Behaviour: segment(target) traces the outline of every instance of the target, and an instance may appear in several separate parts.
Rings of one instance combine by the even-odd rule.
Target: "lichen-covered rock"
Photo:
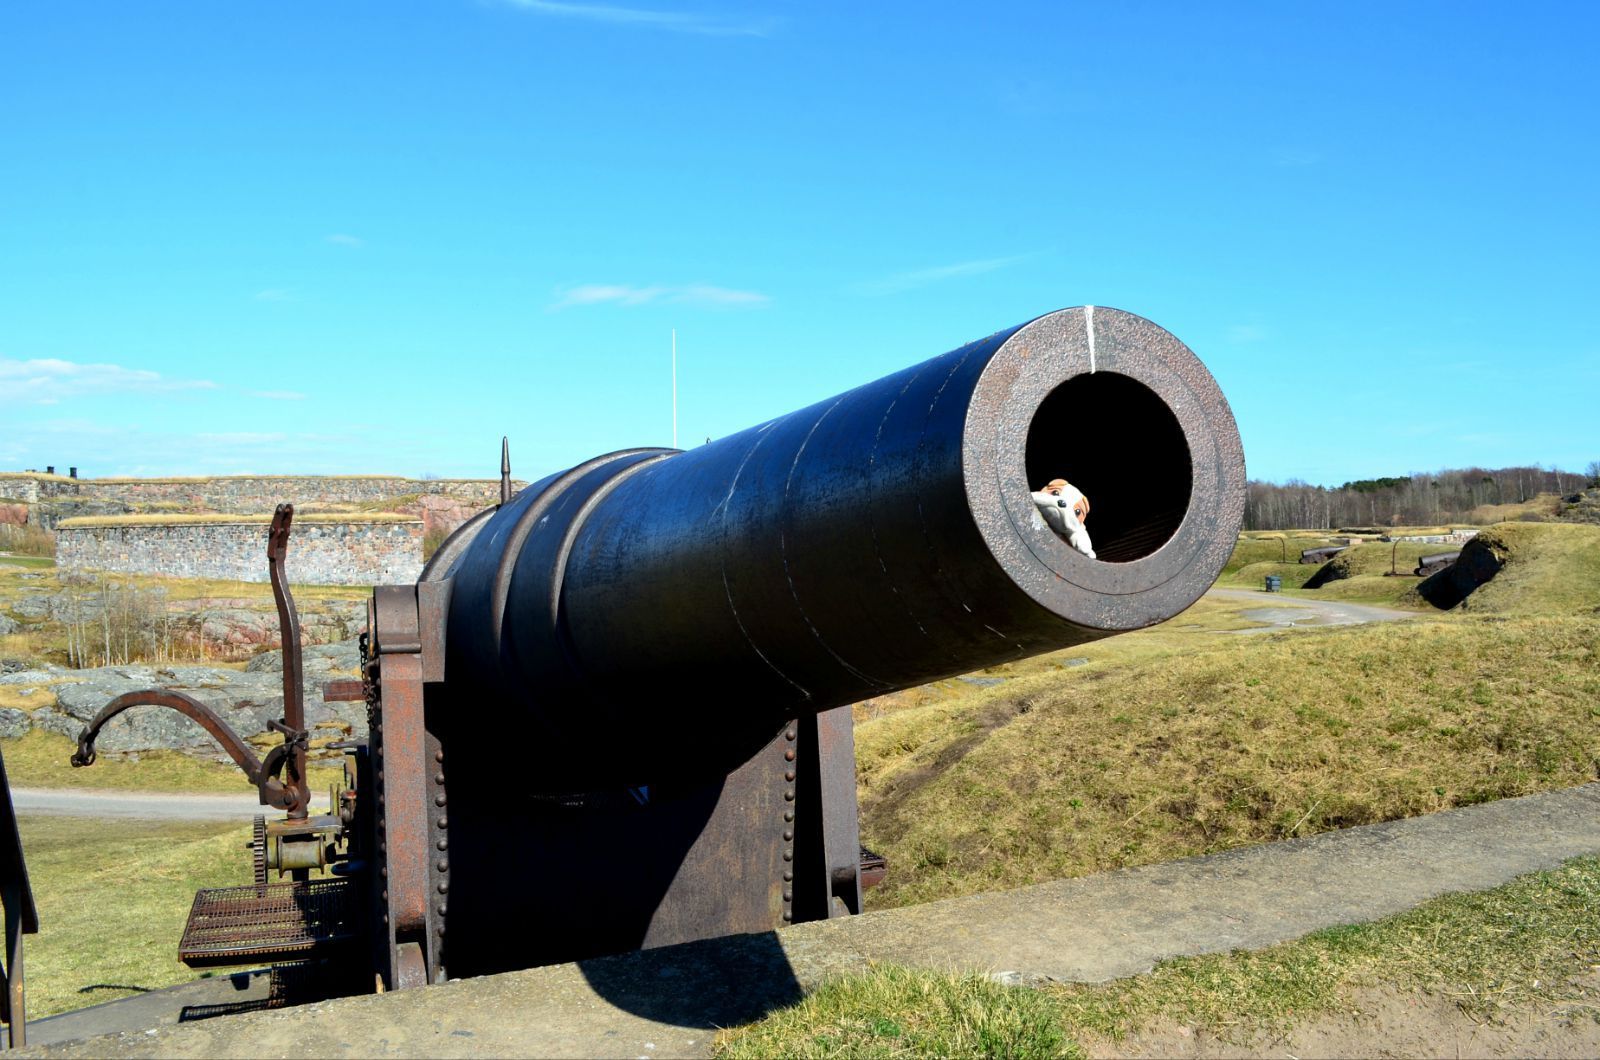
[[[65,672],[58,668],[47,664],[37,669],[23,669],[0,673],[0,685],[41,686],[49,685],[62,680]]]
[[[34,725],[76,739],[84,724],[93,719],[110,701],[129,692],[161,688],[185,693],[209,707],[245,740],[269,732],[269,723],[284,716],[281,652],[264,653],[245,671],[200,665],[132,665],[68,671],[58,669],[13,672],[0,678],[5,684],[53,685],[57,707],[33,712]],[[132,707],[106,724],[96,742],[99,749],[122,752],[169,749],[211,753],[217,744],[198,724],[167,707]],[[366,731],[365,704],[358,702],[324,703],[321,693],[322,683],[335,673],[354,671],[358,661],[358,646],[352,641],[340,644],[315,646],[304,650],[303,700],[307,728],[320,727],[360,738]]]
[[[20,628],[18,623],[4,613],[0,613],[0,635],[14,633]]]
[[[51,598],[44,594],[36,592],[20,595],[11,602],[11,609],[14,614],[31,621],[37,621],[50,617],[51,611]]]
[[[0,708],[0,738],[16,738],[25,735],[32,727],[32,723],[28,713],[22,710],[11,708]]]
[[[357,670],[360,662],[358,642],[353,638],[336,643],[310,646],[302,648],[302,666],[305,673]],[[246,671],[253,673],[267,672],[281,673],[283,665],[283,654],[281,649],[272,649],[258,654],[246,664]]]

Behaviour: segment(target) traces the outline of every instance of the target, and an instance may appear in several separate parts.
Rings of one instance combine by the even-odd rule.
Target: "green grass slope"
[[[1066,668],[1049,655],[995,688],[964,688],[860,721],[857,736],[864,843],[890,857],[889,880],[869,896],[873,906],[894,906],[1193,855],[1586,782],[1600,774],[1600,615],[1506,617],[1476,615],[1256,636],[1177,632],[1170,626],[1065,653],[1088,661]]]

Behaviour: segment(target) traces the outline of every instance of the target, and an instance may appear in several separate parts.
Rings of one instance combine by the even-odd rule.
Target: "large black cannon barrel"
[[[736,763],[794,717],[1029,655],[1151,625],[1183,611],[1209,587],[1234,547],[1245,497],[1245,469],[1236,423],[1214,380],[1189,349],[1165,330],[1126,312],[1086,306],[1052,313],[734,435],[688,451],[641,449],[609,454],[536,483],[446,545],[423,579],[450,579],[446,680],[472,690],[471,710],[546,751],[519,779],[552,790],[646,784],[687,768]],[[1029,493],[1060,476],[1090,498],[1094,561],[1054,535],[1039,516]]]

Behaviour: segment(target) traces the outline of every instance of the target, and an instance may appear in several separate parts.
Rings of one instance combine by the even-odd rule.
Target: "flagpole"
[[[672,447],[676,449],[678,445],[677,404],[676,371],[676,332],[673,328],[671,333],[672,339]]]

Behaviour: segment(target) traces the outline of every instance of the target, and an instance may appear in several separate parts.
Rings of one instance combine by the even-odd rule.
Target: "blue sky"
[[[456,0],[137,4],[18,0],[0,18],[0,469],[78,465],[84,475],[294,472],[495,475],[500,434],[511,435],[516,473],[531,478],[617,447],[671,443],[669,333],[678,330],[680,444],[727,434],[1056,308],[1087,303],[1130,309],[1173,331],[1204,359],[1234,406],[1252,477],[1324,482],[1472,464],[1581,466],[1600,457],[1599,69],[1600,6],[1588,3],[859,5]]]

